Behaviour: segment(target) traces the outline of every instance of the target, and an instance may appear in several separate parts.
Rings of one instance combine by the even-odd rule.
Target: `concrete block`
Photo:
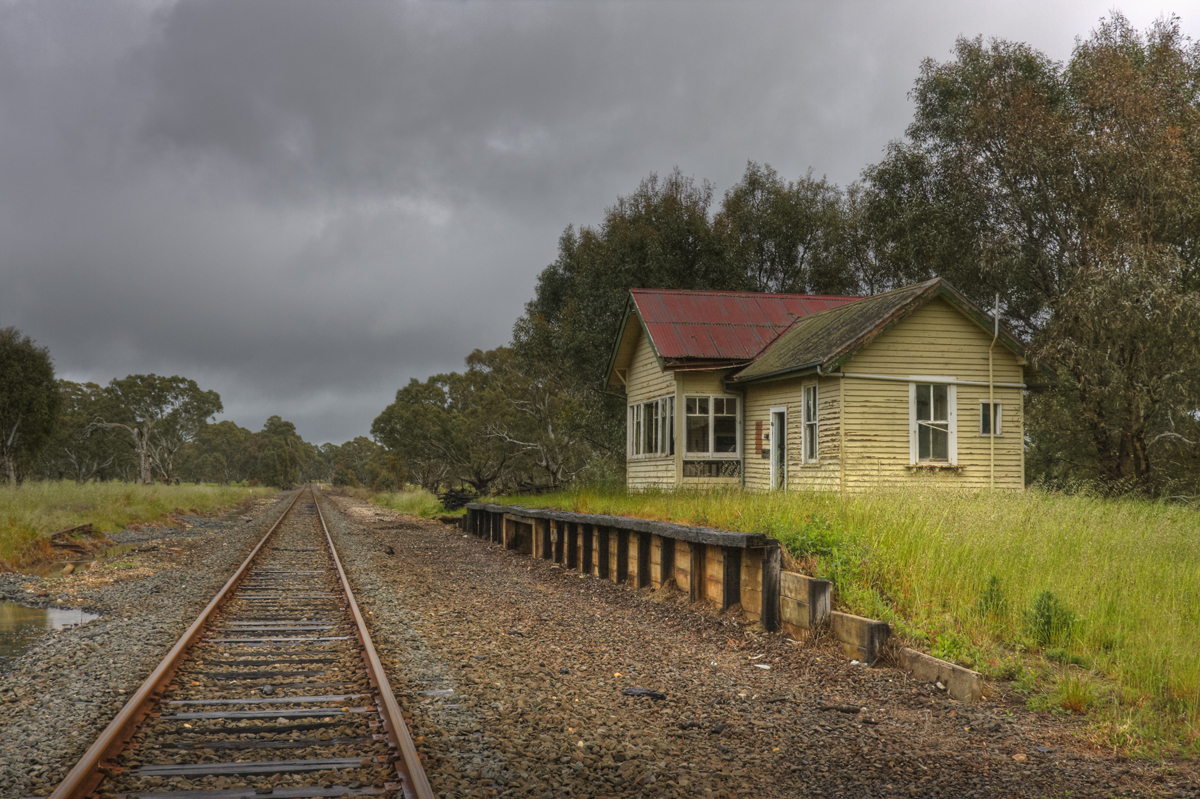
[[[910,674],[914,679],[924,682],[942,682],[951,697],[960,701],[968,702],[978,700],[982,694],[983,686],[982,675],[966,668],[909,648],[901,648],[900,653],[900,668]]]
[[[834,610],[830,615],[830,630],[835,639],[842,645],[843,650],[848,656],[870,665],[874,665],[884,645],[890,636],[890,629],[887,623],[869,619]]]

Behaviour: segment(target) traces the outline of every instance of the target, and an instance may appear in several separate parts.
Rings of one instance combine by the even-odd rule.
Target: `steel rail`
[[[298,491],[291,503],[287,506],[246,559],[180,638],[166,656],[53,792],[48,799],[83,799],[93,792],[107,773],[103,763],[118,754],[161,696],[187,652],[199,637],[209,619],[226,600],[243,577],[253,560],[295,505],[303,491]]]
[[[348,599],[349,608],[354,619],[357,633],[363,647],[363,655],[369,679],[378,692],[382,703],[381,712],[390,742],[395,746],[400,755],[395,759],[396,768],[403,781],[402,789],[406,799],[435,799],[435,795],[422,766],[413,741],[395,697],[358,605],[321,510],[316,491],[312,490],[314,504],[344,590]]]

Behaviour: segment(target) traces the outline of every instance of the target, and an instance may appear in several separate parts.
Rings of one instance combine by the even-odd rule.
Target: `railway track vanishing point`
[[[53,793],[50,799],[81,799],[92,796],[135,797],[139,799],[219,799],[386,796],[426,799],[434,796],[336,552],[312,488],[300,492],[235,573]]]

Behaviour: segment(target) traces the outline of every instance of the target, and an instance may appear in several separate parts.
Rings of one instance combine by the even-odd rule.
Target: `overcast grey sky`
[[[133,373],[181,374],[222,395],[226,418],[257,431],[271,413],[292,420],[307,441],[338,443],[369,432],[370,423],[410,378],[459,369],[470,350],[504,344],[567,224],[597,224],[606,208],[651,172],[682,171],[726,191],[750,160],[769,163],[790,180],[811,169],[844,186],[903,132],[912,114],[906,95],[925,56],[946,61],[959,34],[1025,41],[1059,60],[1114,7],[1140,29],[1180,8],[1157,3],[1017,2],[380,2],[280,0],[171,2],[0,0],[0,327],[14,325],[50,349],[61,378],[102,383]],[[1199,13],[1182,18],[1184,32],[1198,39]]]

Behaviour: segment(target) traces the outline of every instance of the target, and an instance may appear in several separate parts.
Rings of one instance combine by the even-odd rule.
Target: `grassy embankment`
[[[414,489],[395,492],[372,494],[361,498],[368,499],[372,503],[402,513],[425,518],[433,518],[448,513],[435,495],[422,489]]]
[[[35,562],[49,552],[48,538],[53,532],[66,528],[91,523],[95,531],[111,532],[123,529],[127,524],[159,521],[179,509],[204,514],[235,507],[249,496],[271,494],[276,489],[227,486],[195,486],[139,485],[124,483],[29,482],[16,489],[0,485],[0,559],[19,566]]]
[[[937,655],[979,669],[992,679],[1008,679],[1035,710],[1089,714],[1096,742],[1138,754],[1200,754],[1200,516],[1194,509],[1137,500],[1054,495],[1038,491],[1004,494],[916,491],[843,497],[827,494],[714,492],[629,493],[583,489],[559,494],[506,500],[520,504],[666,520],[748,532],[764,532],[782,541],[802,571],[834,581],[837,606],[889,622],[902,639]]]

